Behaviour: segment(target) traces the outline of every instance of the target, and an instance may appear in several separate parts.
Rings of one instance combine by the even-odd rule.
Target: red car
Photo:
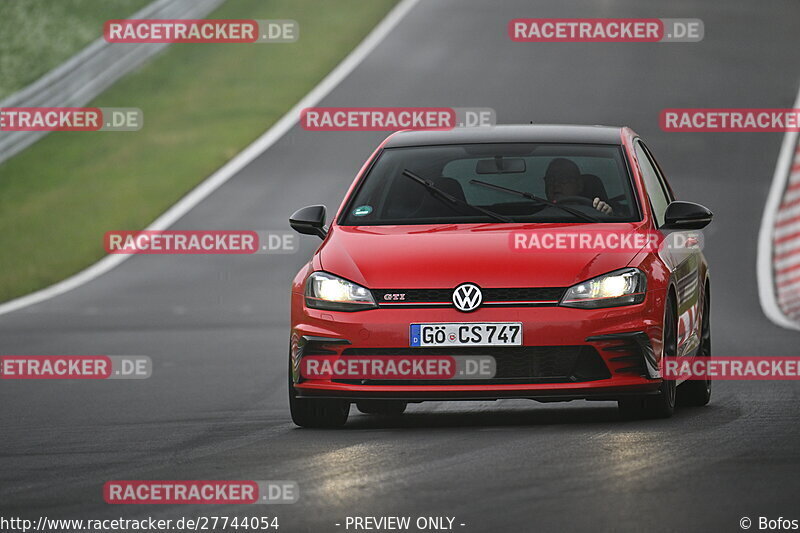
[[[410,401],[526,398],[541,401],[597,400],[616,401],[623,416],[668,417],[677,402],[704,406],[710,399],[711,381],[665,379],[664,367],[667,360],[710,356],[710,284],[707,263],[698,246],[655,246],[637,237],[697,232],[711,222],[712,212],[699,204],[677,201],[663,173],[643,141],[629,128],[594,126],[526,125],[431,131],[406,131],[390,135],[366,162],[328,227],[324,205],[301,208],[290,217],[290,225],[298,232],[322,237],[322,244],[292,284],[289,383],[291,416],[297,426],[334,427],[345,424],[352,402],[364,413],[399,416]],[[315,359],[379,361],[432,359],[453,361],[486,358],[492,360],[486,374],[404,374],[310,373],[306,366]],[[575,235],[602,235],[606,240],[588,242]]]

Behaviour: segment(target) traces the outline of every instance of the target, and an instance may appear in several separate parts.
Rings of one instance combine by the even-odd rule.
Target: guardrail
[[[31,84],[0,101],[0,108],[11,107],[74,107],[84,106],[124,75],[133,70],[167,46],[167,44],[144,44],[108,43],[101,36],[78,53]],[[182,19],[203,18],[226,0],[156,0],[128,18],[135,19]],[[0,131],[0,163],[23,150],[44,136],[49,132]],[[128,105],[133,103],[120,103]]]

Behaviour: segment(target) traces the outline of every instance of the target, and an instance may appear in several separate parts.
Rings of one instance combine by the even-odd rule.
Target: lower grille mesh
[[[401,385],[443,385],[564,383],[590,381],[610,378],[610,374],[601,357],[592,346],[584,346],[494,347],[437,348],[347,348],[342,353],[343,358],[350,356],[426,356],[467,356],[490,355],[496,359],[496,376],[491,379],[461,380],[333,380],[338,383],[348,384]]]

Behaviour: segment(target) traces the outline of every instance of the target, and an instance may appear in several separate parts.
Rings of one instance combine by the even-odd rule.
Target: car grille
[[[490,355],[496,360],[496,373],[494,378],[469,380],[462,379],[444,380],[333,380],[337,383],[368,385],[462,385],[564,383],[591,381],[610,378],[608,369],[599,354],[592,346],[585,346],[493,347],[438,348],[348,348],[342,351],[342,357],[353,356],[467,356]]]
[[[503,306],[540,306],[557,305],[567,288],[553,287],[545,287],[543,288],[482,288],[483,300],[482,305]],[[446,289],[373,289],[372,292],[380,307],[429,307],[433,306],[446,307],[453,307],[452,300],[454,288]]]

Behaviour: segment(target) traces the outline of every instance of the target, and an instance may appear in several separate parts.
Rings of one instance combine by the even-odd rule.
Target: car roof
[[[444,131],[429,130],[403,131],[393,134],[383,146],[387,148],[454,144],[546,142],[559,143],[610,144],[621,145],[621,127],[594,125],[537,125],[507,125],[461,128]]]

